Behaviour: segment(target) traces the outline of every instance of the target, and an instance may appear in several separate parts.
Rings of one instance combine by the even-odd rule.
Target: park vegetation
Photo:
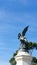
[[[36,49],[37,51],[37,43],[32,42],[28,42],[27,46],[26,44],[26,49],[28,49],[28,52],[32,55],[33,50]],[[12,59],[11,57],[9,61],[11,65],[16,65],[15,56],[17,55],[18,51],[17,49],[15,53],[14,52]],[[32,57],[32,65],[37,65],[37,58],[36,57]]]

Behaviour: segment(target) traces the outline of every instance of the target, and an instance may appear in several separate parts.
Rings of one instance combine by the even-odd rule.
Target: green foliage
[[[37,43],[29,42],[28,41],[25,47],[25,49],[29,52],[30,52],[34,49],[37,49]]]
[[[32,65],[37,65],[37,63],[33,63]]]
[[[37,43],[29,42],[28,43],[26,46],[26,49],[29,51],[35,49],[37,49]],[[18,51],[18,49],[13,55],[13,56],[9,61],[11,65],[15,65],[16,64],[15,57],[17,55]],[[37,64],[37,60],[34,56],[32,60],[33,64],[33,65],[37,65],[36,62]]]
[[[30,50],[35,48],[36,50],[37,48],[37,43],[29,42],[28,43],[26,46],[27,49]]]
[[[32,62],[37,63],[37,58],[35,57],[33,57]]]
[[[11,65],[16,65],[15,56],[17,55],[18,51],[18,49],[13,55],[13,59],[12,57],[9,61]]]

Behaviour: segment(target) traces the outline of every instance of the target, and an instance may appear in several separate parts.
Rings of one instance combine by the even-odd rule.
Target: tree
[[[15,65],[16,64],[15,57],[17,55],[18,51],[18,49],[13,55],[13,56],[9,61],[11,65]]]
[[[27,46],[26,44],[26,49],[28,49],[28,52],[31,53],[33,52],[30,52],[34,49],[37,49],[37,43],[32,42],[28,42]],[[15,65],[16,64],[15,57],[17,55],[18,51],[18,49],[13,55],[13,56],[9,61],[11,65]],[[37,63],[37,58],[35,57],[34,56],[32,60],[33,64],[33,65],[37,65],[34,63]]]

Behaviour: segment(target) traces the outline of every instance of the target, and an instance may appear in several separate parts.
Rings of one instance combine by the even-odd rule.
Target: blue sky
[[[28,41],[37,42],[37,0],[0,0],[0,65],[11,65],[9,64],[9,60],[13,55],[13,54],[19,47],[20,43],[17,37],[19,32],[21,32],[24,28],[25,26],[29,25],[30,26],[28,31],[26,35],[26,36],[28,40]],[[34,51],[33,53],[34,54],[32,55],[37,57],[37,51]]]

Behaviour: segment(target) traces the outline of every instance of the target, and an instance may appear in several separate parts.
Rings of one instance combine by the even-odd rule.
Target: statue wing
[[[25,35],[27,31],[29,26],[25,27],[22,33],[22,37],[23,36]]]

